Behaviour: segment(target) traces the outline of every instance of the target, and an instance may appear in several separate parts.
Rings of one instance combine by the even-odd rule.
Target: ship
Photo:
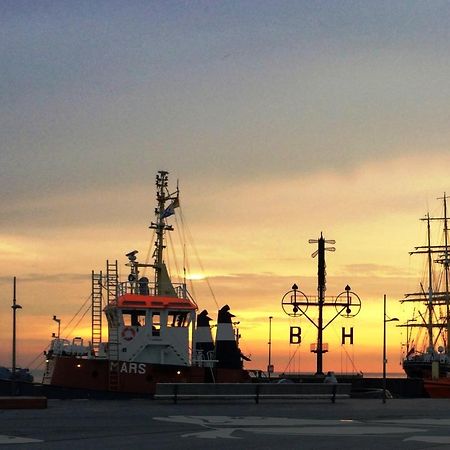
[[[250,381],[249,372],[244,369],[244,361],[249,359],[239,349],[239,330],[235,329],[236,322],[228,304],[218,309],[215,341],[212,336],[211,317],[206,309],[200,312],[196,302],[188,290],[185,277],[181,283],[172,282],[166,262],[166,235],[175,229],[169,222],[180,205],[179,188],[170,193],[168,172],[160,170],[156,176],[156,200],[155,217],[150,226],[154,234],[154,252],[149,262],[138,262],[138,250],[127,251],[126,276],[124,280],[119,276],[118,261],[106,261],[106,271],[92,272],[91,315],[91,336],[86,345],[80,336],[70,340],[54,336],[45,355],[45,367],[42,384],[54,387],[148,395],[154,394],[157,383],[165,382],[190,383],[241,383]],[[102,341],[104,316],[107,322],[107,342]]]
[[[405,355],[402,361],[402,366],[408,378],[419,378],[424,380],[424,387],[430,396],[443,397],[445,393],[436,388],[436,384],[443,386],[448,385],[447,390],[450,397],[450,349],[449,345],[450,313],[449,272],[450,258],[447,201],[449,197],[444,193],[443,197],[439,198],[442,202],[442,213],[435,217],[428,213],[422,220],[426,225],[426,245],[416,247],[410,254],[425,256],[426,260],[424,279],[420,282],[418,291],[405,295],[400,303],[411,303],[415,305],[412,317],[399,326],[406,328],[406,334]]]

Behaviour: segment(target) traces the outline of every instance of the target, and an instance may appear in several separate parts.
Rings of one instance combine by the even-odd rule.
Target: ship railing
[[[49,356],[51,355],[58,356],[88,356],[91,352],[91,346],[84,346],[82,339],[77,337],[72,340],[72,342],[66,339],[58,338],[53,339],[50,345],[50,348],[48,352]]]
[[[203,351],[201,350],[200,350],[195,352],[194,356],[192,359],[192,364],[195,366],[202,367],[213,368],[218,361],[219,360],[214,359],[214,351],[207,352],[206,356]]]
[[[156,288],[154,283],[137,284],[133,282],[125,281],[127,282],[120,282],[118,285],[118,296],[123,296],[121,295],[132,293],[140,295],[155,296],[157,295]],[[187,299],[196,304],[196,303],[187,289],[185,284],[181,283],[174,283],[173,287],[178,298]]]

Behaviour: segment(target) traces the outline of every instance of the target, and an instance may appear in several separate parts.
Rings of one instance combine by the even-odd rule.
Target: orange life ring
[[[123,329],[121,334],[124,340],[129,341],[133,339],[135,337],[136,333],[135,329],[131,327],[128,326]]]

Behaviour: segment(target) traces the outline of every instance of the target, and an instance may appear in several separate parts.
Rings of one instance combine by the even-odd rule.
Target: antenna
[[[337,249],[334,247],[325,247],[324,244],[331,244],[333,245],[337,242],[334,240],[326,240],[323,238],[323,234],[321,231],[321,235],[319,239],[309,239],[308,241],[310,244],[319,243],[319,249],[312,253],[312,255],[311,255],[313,258],[317,256],[321,250],[334,252]],[[321,248],[321,243],[323,246],[323,248]]]

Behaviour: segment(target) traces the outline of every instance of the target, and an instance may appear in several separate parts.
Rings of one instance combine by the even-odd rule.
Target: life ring
[[[123,329],[121,334],[124,340],[129,341],[130,341],[135,337],[136,333],[135,329],[131,327],[128,326]]]

